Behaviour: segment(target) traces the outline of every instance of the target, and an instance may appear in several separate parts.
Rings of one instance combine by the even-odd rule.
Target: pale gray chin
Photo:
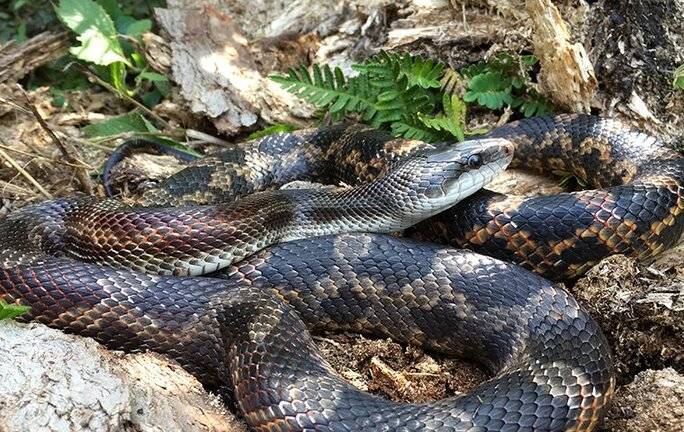
[[[449,197],[456,197],[456,202],[461,201],[481,189],[489,183],[503,171],[507,166],[509,161],[502,159],[484,165],[480,168],[474,171],[469,171],[462,174],[459,179],[458,184],[458,189],[451,193]]]

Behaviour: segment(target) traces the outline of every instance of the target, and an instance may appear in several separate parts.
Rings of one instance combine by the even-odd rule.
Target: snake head
[[[513,157],[514,145],[506,139],[494,138],[473,139],[459,144],[440,144],[407,162],[404,174],[411,177],[403,179],[413,191],[411,205],[422,218],[428,217],[447,208],[452,206],[475,192],[490,182],[509,165]]]

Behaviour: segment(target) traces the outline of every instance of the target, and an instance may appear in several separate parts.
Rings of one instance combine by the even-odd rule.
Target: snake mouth
[[[509,166],[512,160],[515,146],[509,140],[497,138],[493,139],[487,138],[476,140],[468,141],[448,151],[432,156],[432,161],[447,162],[443,168],[443,180],[439,186],[439,191],[434,197],[449,201],[455,204],[471,195],[486,185]]]

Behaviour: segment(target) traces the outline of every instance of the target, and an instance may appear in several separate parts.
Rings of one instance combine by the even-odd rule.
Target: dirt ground
[[[622,257],[606,259],[578,281],[566,285],[593,314],[612,343],[617,368],[619,388],[602,430],[610,432],[652,431],[679,432],[684,428],[684,250],[681,246],[646,264]],[[558,2],[563,14],[587,48],[596,69],[599,86],[591,108],[597,113],[619,117],[641,128],[659,134],[676,145],[681,145],[684,128],[684,91],[673,91],[666,74],[684,61],[684,0],[627,0],[623,2],[605,1],[594,2],[566,1]],[[530,50],[529,31],[520,15],[522,2],[478,0],[456,3],[448,20],[441,9],[411,8],[415,2],[380,2],[374,10],[353,3],[341,12],[334,8],[325,11],[337,27],[343,22],[351,30],[342,32],[317,28],[305,29],[309,39],[287,39],[279,44],[264,44],[272,35],[264,34],[251,46],[257,68],[269,71],[305,60],[350,62],[382,46],[426,54],[443,60],[457,68],[504,47],[520,52]],[[82,138],[79,127],[128,111],[131,107],[106,91],[70,92],[65,107],[54,107],[49,89],[43,87],[28,93],[31,102],[65,146],[63,150],[30,112],[24,93],[16,84],[0,84],[0,216],[31,202],[78,193],[104,194],[95,174],[116,142],[93,143]],[[458,360],[444,358],[386,340],[372,340],[353,334],[318,336],[319,345],[332,366],[358,387],[394,400],[424,402],[468,391],[487,377],[477,366]],[[119,184],[132,191],[181,168],[173,158],[137,157],[120,170]],[[179,89],[175,89],[172,99],[155,108],[155,112],[174,124],[190,124],[214,133],[220,124],[208,125],[199,113],[191,113]],[[502,191],[526,183],[528,192],[558,190],[558,186],[527,177],[506,177],[499,186]],[[261,23],[248,21],[239,1],[231,2],[232,13],[247,31],[262,28]],[[497,119],[476,115],[472,122],[491,122]],[[198,145],[197,150],[208,151],[212,146]],[[354,38],[353,46],[340,42]]]

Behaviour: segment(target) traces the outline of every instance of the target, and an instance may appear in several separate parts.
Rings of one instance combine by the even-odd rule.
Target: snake
[[[591,243],[611,232],[621,233],[626,249],[612,248],[612,253],[654,254],[674,243],[682,230],[682,158],[659,141],[627,130],[615,121],[587,116],[566,115],[523,120],[493,131],[488,136],[455,146],[395,138],[366,126],[345,124],[270,136],[191,162],[188,167],[143,194],[134,205],[88,197],[68,198],[25,207],[0,220],[0,297],[32,306],[20,320],[35,320],[96,339],[110,347],[130,351],[153,349],[175,359],[210,389],[227,385],[246,421],[256,430],[395,431],[592,431],[599,422],[616,386],[609,345],[597,324],[566,290],[520,266],[477,253],[425,241],[434,235],[451,236],[456,229],[444,226],[463,222],[473,245],[518,233],[564,235],[566,231],[543,223],[558,218]],[[308,331],[355,331],[384,336],[446,354],[472,358],[486,367],[492,376],[469,393],[422,405],[393,402],[359,391],[342,379],[320,355]],[[474,193],[510,162],[513,142],[518,163],[542,169],[568,170],[603,189],[555,195],[552,201]],[[285,182],[314,177],[351,185],[341,189],[273,189]],[[584,253],[578,242],[557,247],[548,241],[560,259],[553,266],[557,276],[579,271],[566,252]],[[427,223],[422,240],[367,233],[388,233]],[[502,216],[511,219],[495,233],[474,214],[499,224]],[[541,257],[527,259],[547,270]]]
[[[621,254],[644,260],[655,256],[678,242],[684,230],[684,157],[656,137],[633,130],[619,120],[584,114],[561,114],[519,120],[495,129],[483,137],[507,139],[515,145],[515,158],[510,166],[547,174],[573,175],[590,189],[553,195],[519,196],[480,191],[459,204],[425,220],[406,235],[424,240],[477,251],[507,261],[514,262],[551,280],[559,281],[577,278],[608,255]],[[394,139],[387,133],[359,125],[335,125],[327,128],[272,135],[198,159],[149,190],[135,201],[142,205],[175,205],[226,202],[262,189],[279,187],[288,182],[303,180],[329,184],[356,184],[376,179],[395,161],[424,150],[426,143],[416,140]],[[104,172],[105,188],[112,194],[111,170],[131,149],[124,145],[112,158]],[[160,152],[169,152],[157,144],[147,143]]]

